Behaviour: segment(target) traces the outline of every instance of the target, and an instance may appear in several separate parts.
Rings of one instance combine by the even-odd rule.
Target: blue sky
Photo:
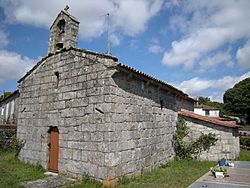
[[[238,82],[250,76],[250,0],[208,0],[191,0],[187,1],[181,0],[87,0],[78,1],[60,0],[45,0],[41,1],[27,0],[0,0],[0,92],[7,91],[14,91],[17,87],[17,82],[38,60],[47,55],[49,32],[49,28],[59,12],[68,4],[70,8],[68,12],[80,20],[80,26],[78,47],[104,53],[106,52],[106,27],[105,14],[110,12],[110,25],[111,53],[119,58],[119,62],[130,66],[173,85],[194,97],[200,96],[209,97],[213,100],[222,101],[224,92]]]

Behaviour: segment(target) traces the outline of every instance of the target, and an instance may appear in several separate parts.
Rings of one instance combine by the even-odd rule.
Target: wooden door
[[[49,146],[50,144],[49,153],[49,171],[54,172],[58,172],[58,164],[59,148],[59,135],[58,128],[54,127],[52,127],[50,133],[50,142]]]

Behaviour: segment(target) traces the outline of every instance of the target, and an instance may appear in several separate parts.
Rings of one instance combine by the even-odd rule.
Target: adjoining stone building
[[[16,124],[17,120],[17,116],[18,110],[17,111],[18,102],[19,92],[20,91],[16,90],[5,98],[0,101],[0,125],[3,124]]]
[[[12,136],[16,134],[17,126],[16,127],[17,121],[18,107],[18,103],[19,91],[17,90],[15,91],[0,101],[0,148],[9,148],[11,144]]]
[[[178,115],[185,119],[188,128],[190,133],[190,138],[197,139],[202,133],[205,134],[213,133],[217,139],[217,141],[215,145],[211,147],[208,151],[203,151],[198,157],[199,160],[217,161],[223,158],[228,159],[234,159],[238,157],[240,152],[239,139],[239,134],[238,127],[236,124],[236,122],[228,119],[220,118],[208,117],[185,111],[187,112],[179,112]]]
[[[23,161],[34,164],[40,164],[50,171],[73,175],[81,175],[86,174],[97,179],[114,178],[130,174],[136,174],[170,160],[174,158],[174,151],[172,145],[172,136],[175,130],[178,111],[183,110],[193,110],[194,100],[186,94],[170,85],[125,65],[118,63],[117,57],[77,48],[78,21],[65,10],[62,10],[51,27],[48,55],[36,64],[24,77],[19,80],[19,90],[20,94],[19,101],[18,127],[17,134],[18,138],[24,140],[25,144],[18,157]]]

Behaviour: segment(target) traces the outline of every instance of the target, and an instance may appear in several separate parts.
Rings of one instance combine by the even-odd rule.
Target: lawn
[[[44,171],[41,167],[37,166],[29,165],[22,163],[15,158],[15,155],[13,151],[9,151],[3,150],[0,149],[0,187],[3,188],[16,188],[21,187],[19,183],[24,181],[36,179],[45,177],[44,176]]]
[[[139,177],[126,181],[119,186],[119,188],[141,188],[162,187],[168,187],[177,188],[186,187],[208,171],[210,167],[214,166],[217,163],[213,162],[203,161],[204,162],[198,161],[193,161],[182,160],[178,161],[175,161],[171,162],[164,166],[164,168],[158,168],[150,172],[146,173]]]
[[[236,160],[241,161],[250,161],[250,150],[241,149],[239,158]]]
[[[176,161],[170,162],[165,165],[150,172],[145,173],[139,177],[133,178],[126,178],[122,179],[120,184],[117,188],[139,188],[166,187],[170,187],[177,188],[186,187],[208,171],[210,167],[214,166],[217,163],[213,162],[202,161],[196,161],[180,160]],[[68,188],[86,188],[84,187],[94,188],[101,187],[101,184],[93,182],[78,183],[74,185],[69,186]]]
[[[168,187],[179,188],[183,187],[187,187],[189,185],[208,171],[210,167],[215,165],[215,162],[197,161],[180,160],[170,162],[150,172],[147,172],[142,175],[135,178],[123,178],[118,188],[135,188]],[[44,177],[42,168],[38,166],[34,166],[21,163],[15,157],[13,152],[0,150],[0,187],[7,188],[15,188],[20,187],[19,183],[24,181],[42,178]],[[69,188],[95,188],[102,187],[101,184],[92,180],[86,180],[82,182],[78,182],[73,185],[66,187]],[[245,161],[250,161],[250,151],[244,150],[242,149],[239,156],[238,160]]]

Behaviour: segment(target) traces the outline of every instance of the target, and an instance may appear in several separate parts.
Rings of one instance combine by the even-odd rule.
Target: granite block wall
[[[206,122],[185,117],[186,122],[187,126],[190,130],[190,135],[192,139],[198,138],[201,134],[202,133],[206,134],[211,133],[215,134],[216,138],[218,139],[215,146],[211,146],[210,150],[202,152],[198,159],[202,160],[217,161],[223,158],[230,160],[237,158],[239,155],[240,150],[238,128],[223,127],[223,126],[216,125]]]
[[[25,140],[25,144],[20,153],[19,158],[27,163],[40,164],[48,170],[49,150],[49,127],[58,127],[59,133],[59,173],[80,176],[85,174],[98,179],[115,178],[130,174],[137,174],[170,160],[175,156],[171,143],[177,120],[177,111],[181,109],[183,102],[178,102],[175,92],[166,91],[162,86],[139,76],[135,73],[130,73],[125,70],[118,68],[113,57],[98,55],[82,50],[71,48],[47,57],[39,63],[38,67],[34,70],[20,82],[20,91],[17,135],[19,139]],[[187,108],[192,109],[192,102],[185,102]]]

